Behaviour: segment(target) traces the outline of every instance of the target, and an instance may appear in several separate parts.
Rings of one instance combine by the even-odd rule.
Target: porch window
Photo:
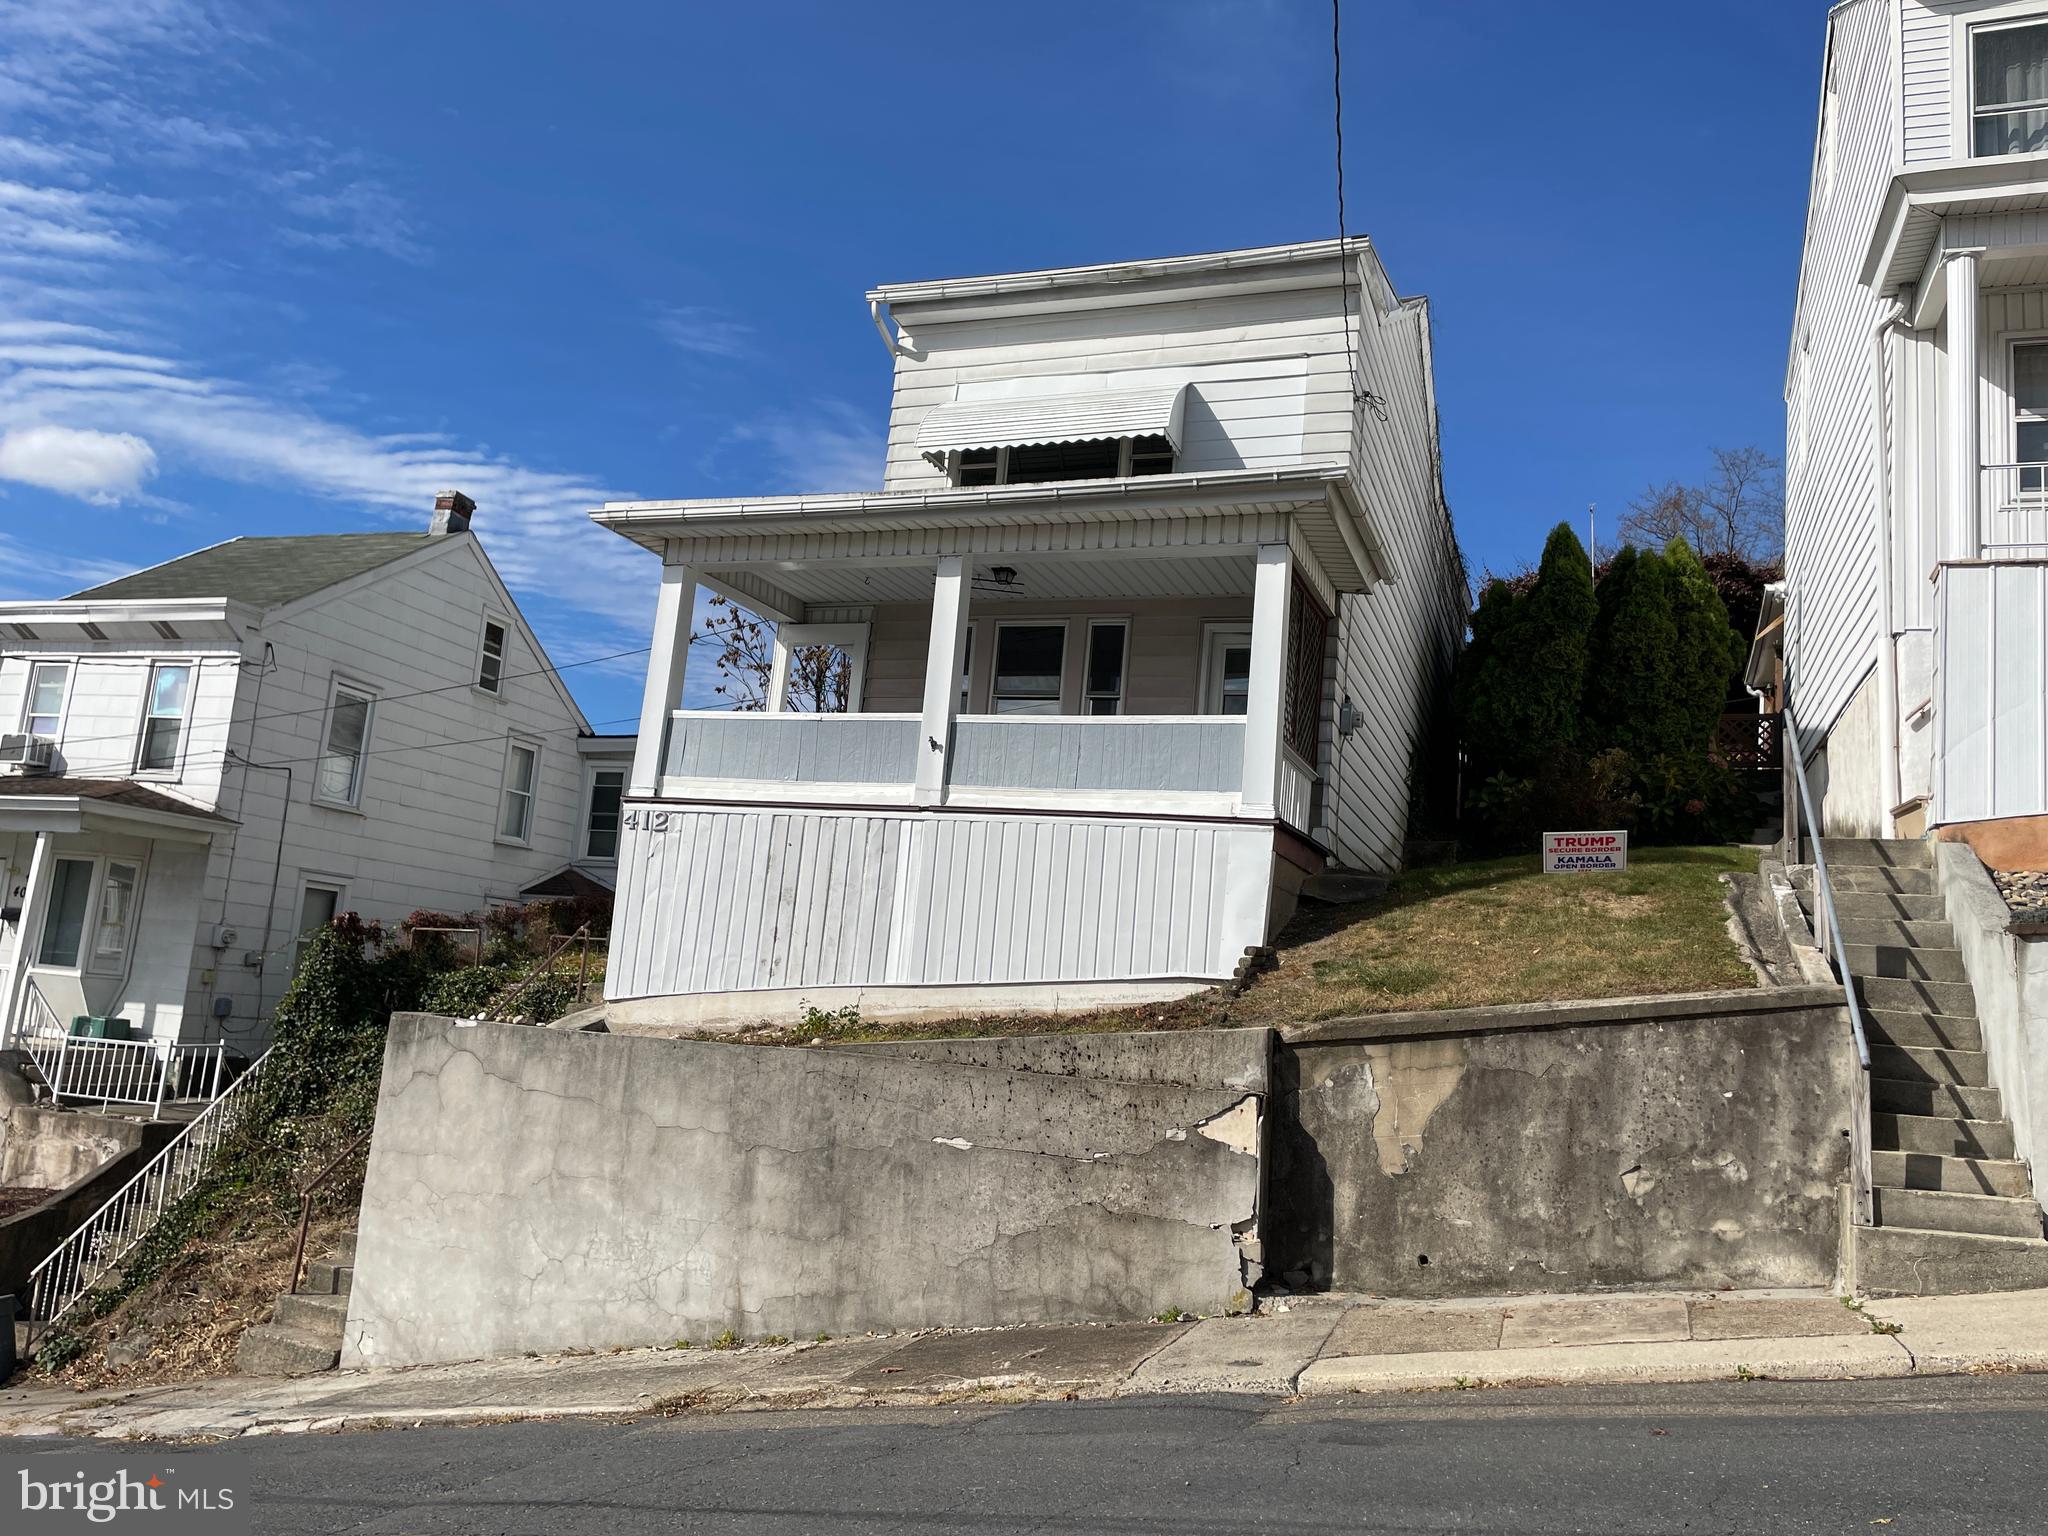
[[[193,667],[189,664],[159,663],[151,668],[137,768],[144,772],[175,772],[179,764],[183,727],[187,716]]]
[[[538,746],[516,741],[509,742],[503,777],[498,835],[501,840],[521,844],[528,843],[531,833],[533,804],[537,778]]]
[[[2048,488],[2048,446],[2048,343],[2027,343],[2013,346],[2012,388],[2014,461],[2023,467],[2020,471],[2020,490],[2037,495]]]
[[[55,741],[61,733],[63,704],[70,675],[70,664],[63,662],[38,662],[31,667],[23,729],[30,736]]]
[[[1059,714],[1066,634],[1066,625],[1006,624],[997,628],[994,682],[992,692],[992,713]]]
[[[1973,84],[1973,152],[1977,157],[2048,151],[2048,24],[2037,21],[2019,25],[1978,27],[1971,32]]]
[[[593,772],[587,817],[585,857],[595,859],[613,859],[617,856],[625,773],[621,770],[598,770]]]
[[[501,691],[507,634],[506,626],[499,621],[487,619],[483,625],[476,685],[480,690],[495,695]]]
[[[316,771],[315,788],[317,798],[334,806],[355,807],[360,803],[364,764],[375,696],[368,691],[336,680],[332,687],[323,752]]]
[[[62,969],[76,969],[79,965],[94,872],[94,861],[89,859],[59,858],[54,863],[47,911],[37,956],[37,964]]]
[[[1085,711],[1090,715],[1116,715],[1122,713],[1127,646],[1128,626],[1120,621],[1094,621],[1089,624]]]
[[[95,972],[118,973],[125,965],[129,951],[140,890],[140,868],[132,862],[109,860],[100,887],[99,907],[94,926],[91,967]]]

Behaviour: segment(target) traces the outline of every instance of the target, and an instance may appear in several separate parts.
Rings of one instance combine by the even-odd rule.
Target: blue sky
[[[654,562],[584,518],[598,499],[859,488],[878,484],[890,367],[860,297],[874,283],[1321,238],[1334,232],[1327,6],[1318,0],[1043,0],[1030,7],[937,3],[240,3],[236,0],[0,0],[0,597],[46,596],[239,534],[423,527],[436,488],[456,485],[479,501],[477,531],[560,663],[645,645]],[[1826,8],[1822,0],[1741,0],[1715,7],[1507,0],[1347,0],[1345,29],[1348,198],[1352,230],[1373,235],[1401,291],[1432,296],[1450,501],[1475,571],[1532,558],[1549,526],[1597,501],[1608,519],[1649,481],[1700,475],[1710,447],[1782,443],[1781,388]],[[637,658],[567,672],[600,725],[635,713]]]

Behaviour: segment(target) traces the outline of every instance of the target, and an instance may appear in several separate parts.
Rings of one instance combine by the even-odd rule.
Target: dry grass
[[[1628,872],[1552,877],[1538,873],[1532,855],[1410,871],[1375,901],[1345,908],[1310,907],[1279,937],[1275,964],[1237,998],[1215,990],[1177,1002],[1050,1017],[1028,1014],[888,1022],[825,1018],[698,1036],[752,1044],[794,1045],[1286,1024],[1348,1015],[1747,988],[1757,983],[1727,934],[1722,874],[1755,870],[1755,853],[1734,846],[1636,850]]]
[[[164,1273],[84,1331],[92,1347],[54,1375],[56,1380],[82,1391],[188,1381],[234,1373],[240,1336],[251,1325],[267,1321],[278,1295],[289,1288],[297,1220],[246,1211],[217,1233],[192,1241],[176,1262]],[[322,1257],[355,1225],[353,1208],[336,1213],[316,1210],[306,1248],[307,1261]],[[108,1367],[104,1347],[141,1329],[153,1342],[140,1359],[119,1369]]]
[[[1282,937],[1277,964],[1230,1010],[1234,1024],[1273,1024],[1359,1014],[1746,988],[1757,982],[1727,934],[1722,874],[1754,870],[1754,853],[1737,848],[1707,847],[1639,850],[1626,873],[1550,877],[1536,872],[1533,858],[1519,857],[1411,871],[1375,903],[1305,915]]]

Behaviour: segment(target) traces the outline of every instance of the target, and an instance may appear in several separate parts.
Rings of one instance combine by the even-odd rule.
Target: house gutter
[[[869,308],[871,319],[885,346],[893,359],[901,355],[902,349],[891,329],[887,300],[870,297]]]
[[[1907,311],[1903,301],[1893,299],[1873,332],[1871,363],[1878,589],[1877,615],[1880,628],[1878,686],[1884,748],[1881,761],[1881,792],[1883,800],[1883,825],[1888,824],[1901,799],[1898,645],[1893,598],[1894,571],[1889,433],[1886,388],[1888,341]]]

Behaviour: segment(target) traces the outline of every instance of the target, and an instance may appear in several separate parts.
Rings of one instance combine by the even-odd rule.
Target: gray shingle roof
[[[434,541],[428,533],[360,533],[346,534],[238,538],[73,594],[78,599],[128,600],[222,598],[264,609],[288,603],[401,558]]]
[[[43,797],[76,798],[108,802],[151,812],[174,814],[183,817],[233,824],[227,817],[175,799],[132,781],[10,774],[0,776],[0,800]]]

